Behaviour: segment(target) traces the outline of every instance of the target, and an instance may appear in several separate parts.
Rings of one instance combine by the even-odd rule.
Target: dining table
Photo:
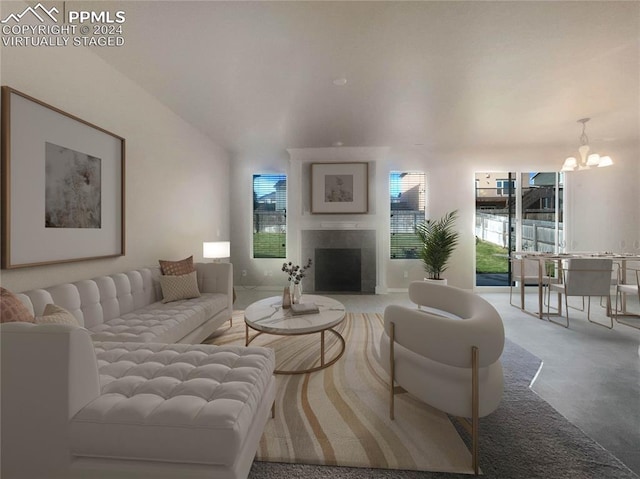
[[[612,259],[614,263],[618,264],[619,270],[618,280],[624,284],[627,280],[627,268],[629,262],[640,262],[640,253],[591,252],[587,251],[558,253],[554,253],[530,251],[516,251],[512,253],[514,258],[538,261],[538,317],[543,320],[543,283],[542,278],[546,270],[546,265],[550,262],[554,262],[556,271],[560,271],[563,266],[563,262],[573,258],[603,258]],[[626,314],[626,301],[624,295],[622,295],[621,302],[621,313]],[[524,305],[525,288],[521,286],[520,290],[521,298],[521,305]],[[562,308],[560,298],[560,293],[558,293],[558,315],[562,313]],[[607,315],[611,315],[610,310]]]

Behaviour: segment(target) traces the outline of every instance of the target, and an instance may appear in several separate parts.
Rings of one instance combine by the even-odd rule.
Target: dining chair
[[[613,263],[612,259],[596,258],[571,258],[566,261],[566,267],[560,268],[560,282],[550,284],[548,289],[547,306],[547,319],[552,322],[569,328],[569,315],[568,296],[587,297],[587,318],[589,322],[612,329],[613,321],[611,310],[611,277],[613,269]],[[610,320],[610,326],[590,319],[591,296],[606,297],[607,303],[607,314]],[[550,296],[553,291],[564,297],[566,319],[565,324],[551,319],[550,309]],[[558,304],[559,311],[562,304]]]
[[[553,282],[556,282],[556,279],[547,274],[545,270],[545,261],[541,258],[511,258],[511,271],[510,294],[509,298],[511,306],[518,307],[524,312],[531,314],[536,314],[542,319],[544,296],[543,287],[548,285]],[[531,285],[538,286],[538,312],[534,313],[526,310],[525,297],[525,286]],[[520,305],[514,304],[512,298],[513,294],[514,284],[516,284],[520,295]]]
[[[610,287],[613,291],[615,295],[616,292],[617,285],[620,280],[621,269],[619,264],[614,260],[614,263],[612,273],[610,280]],[[603,303],[603,299],[601,296],[600,303],[600,307],[606,308],[606,304]]]
[[[627,268],[627,278],[620,278],[616,285],[616,300],[614,312],[614,315],[616,322],[638,329],[640,329],[640,322],[634,323],[618,319],[621,317],[640,317],[640,313],[632,313],[626,310],[626,302],[623,296],[629,294],[637,296],[640,304],[640,269]],[[635,276],[635,283],[628,283],[629,277]],[[620,309],[618,305],[618,299],[620,299]]]

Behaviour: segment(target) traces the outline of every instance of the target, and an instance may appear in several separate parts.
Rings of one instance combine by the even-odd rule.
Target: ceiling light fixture
[[[347,81],[347,79],[343,77],[342,78],[338,78],[334,79],[332,83],[337,86],[342,86],[346,85]]]
[[[590,149],[588,137],[585,132],[586,124],[591,118],[582,118],[577,121],[582,124],[582,133],[580,137],[580,146],[578,149],[580,156],[580,162],[574,157],[569,157],[565,159],[561,171],[587,170],[596,167],[604,167],[613,165],[612,159],[608,156],[601,156],[596,153],[589,154]]]

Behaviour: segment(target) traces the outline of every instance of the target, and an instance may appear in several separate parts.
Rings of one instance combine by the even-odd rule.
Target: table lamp
[[[230,258],[230,241],[218,241],[216,242],[203,242],[203,258],[211,258],[218,261],[222,258]]]

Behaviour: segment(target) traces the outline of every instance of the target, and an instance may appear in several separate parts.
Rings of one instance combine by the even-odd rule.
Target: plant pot
[[[436,279],[424,278],[424,281],[445,286],[448,285],[447,280],[446,278]]]

